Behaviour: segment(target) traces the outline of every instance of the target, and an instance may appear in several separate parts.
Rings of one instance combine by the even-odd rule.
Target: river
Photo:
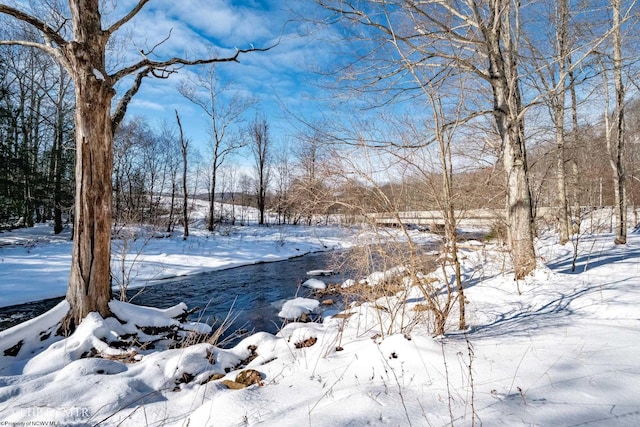
[[[229,315],[235,319],[225,336],[232,336],[237,332],[266,331],[274,334],[282,325],[282,320],[277,315],[285,300],[298,296],[311,297],[311,290],[301,287],[302,283],[309,278],[306,273],[312,270],[328,270],[331,264],[332,253],[319,252],[281,261],[255,264],[234,268],[172,278],[157,282],[143,289],[131,289],[128,293],[135,304],[164,308],[185,302],[190,309],[200,307],[190,318],[212,324],[220,321]],[[0,308],[0,331],[42,314],[57,304],[63,298],[54,298],[47,300]],[[341,274],[318,277],[327,283],[341,283],[343,279]]]

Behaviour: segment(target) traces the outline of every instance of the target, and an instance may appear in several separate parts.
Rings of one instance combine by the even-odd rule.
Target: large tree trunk
[[[70,331],[90,312],[96,311],[103,316],[111,315],[108,304],[111,298],[110,268],[112,197],[113,140],[112,123],[110,115],[111,101],[115,91],[105,79],[105,44],[100,26],[100,15],[98,11],[98,0],[71,1],[75,41],[67,46],[66,56],[69,61],[75,84],[76,105],[75,120],[76,141],[74,237],[70,278],[66,298],[70,304],[71,309],[64,326]]]
[[[502,1],[496,0],[491,3],[491,15],[496,20],[491,26],[484,29],[489,65],[489,75],[493,93],[494,107],[494,116],[501,141],[503,160],[507,188],[506,211],[508,227],[508,238],[511,249],[516,279],[521,279],[533,271],[536,263],[533,241],[534,235],[531,198],[529,186],[521,102],[515,54],[516,49],[512,44],[509,25],[509,8],[503,9]],[[503,36],[506,53],[502,51]]]
[[[506,136],[504,153],[504,166],[507,177],[507,193],[506,210],[508,226],[508,236],[512,254],[516,279],[521,279],[533,271],[536,263],[533,242],[533,222],[531,208],[531,200],[528,182],[526,165],[520,149],[521,143],[513,141],[513,137]]]
[[[100,9],[101,0],[68,0],[73,36],[67,41],[66,21],[58,28],[50,27],[48,19],[44,21],[15,7],[0,3],[0,14],[9,16],[27,25],[39,35],[43,41],[25,40],[0,40],[0,45],[17,45],[40,49],[55,58],[67,69],[75,84],[76,106],[75,121],[76,129],[76,191],[74,219],[74,239],[71,271],[67,296],[71,309],[62,326],[68,332],[72,331],[89,312],[96,311],[105,316],[110,314],[108,303],[111,297],[110,272],[110,231],[112,211],[112,199],[113,133],[126,114],[127,106],[140,87],[142,80],[150,75],[165,79],[182,66],[237,61],[239,55],[247,52],[271,49],[237,49],[233,55],[227,57],[190,60],[174,57],[164,61],[156,61],[148,58],[158,44],[148,52],[139,51],[143,58],[108,75],[105,68],[106,46],[111,36],[136,16],[150,0],[138,0],[126,14],[106,28],[102,28]],[[114,85],[123,78],[136,74],[135,80],[119,101],[111,119],[111,101],[115,94]],[[50,12],[61,17],[60,12],[52,3]]]

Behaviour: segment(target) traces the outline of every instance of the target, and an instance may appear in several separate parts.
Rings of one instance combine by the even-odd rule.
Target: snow
[[[301,227],[280,226],[276,227],[232,227],[223,234],[213,235],[203,230],[191,229],[189,238],[184,242],[180,233],[160,238],[138,237],[128,240],[125,246],[121,240],[114,240],[112,247],[112,270],[117,277],[121,277],[123,262],[129,289],[152,285],[163,279],[263,262],[283,260],[313,252],[348,248],[353,244],[344,236],[351,231],[335,227]],[[0,307],[8,306],[65,295],[69,276],[71,256],[71,235],[69,230],[51,238],[53,228],[39,223],[34,229],[20,229],[9,232],[0,232]]]
[[[402,425],[542,425],[640,425],[640,311],[640,234],[630,233],[627,245],[613,245],[613,234],[581,235],[575,271],[572,271],[573,245],[558,246],[556,236],[545,235],[536,243],[540,261],[533,275],[517,283],[510,269],[510,258],[502,246],[474,242],[461,249],[462,273],[466,289],[468,330],[456,331],[454,311],[446,335],[432,338],[428,313],[418,309],[424,302],[419,291],[411,288],[405,305],[390,297],[374,303],[349,304],[343,316],[328,316],[320,323],[288,323],[278,334],[254,333],[227,350],[201,339],[208,326],[176,320],[188,308],[182,305],[162,310],[114,301],[110,306],[117,319],[90,314],[69,338],[55,334],[69,306],[63,301],[46,314],[0,333],[0,424],[56,422],[60,425],[149,426],[214,426],[247,425],[285,426]],[[167,277],[292,256],[304,252],[345,247],[358,239],[342,236],[334,229],[287,229],[283,245],[282,229],[246,227],[227,236],[199,234],[185,242],[173,237],[152,240],[143,245],[137,239],[143,264],[135,269],[135,284],[157,276]],[[59,282],[68,271],[70,244],[65,238],[44,239],[45,231],[36,228],[31,236],[21,231],[0,234],[0,296],[3,304],[65,293]],[[225,387],[224,381],[235,381],[239,373],[249,368],[260,372],[260,383],[236,390]],[[301,298],[285,302],[287,317],[297,310],[315,310]],[[371,285],[404,272],[399,267],[368,277]],[[425,275],[444,283],[440,269]]]
[[[326,284],[321,280],[313,278],[311,278],[302,283],[302,286],[308,288],[317,290],[326,288]]]
[[[354,286],[356,283],[354,279],[347,279],[342,283],[341,287],[344,288],[348,288]]]
[[[291,320],[300,318],[304,314],[308,314],[319,307],[319,301],[312,299],[299,297],[287,301],[283,304],[283,308],[281,310],[278,314],[278,316],[284,319],[291,319]]]
[[[334,271],[332,270],[319,269],[317,270],[311,270],[306,273],[309,276],[329,276],[334,274]]]
[[[96,79],[100,81],[104,81],[105,79],[105,78],[102,72],[99,70],[95,68],[93,70],[93,74]]]
[[[376,286],[385,281],[397,276],[401,275],[405,270],[405,268],[401,266],[397,266],[383,272],[379,271],[375,271],[370,274],[364,279],[362,281],[372,286]]]

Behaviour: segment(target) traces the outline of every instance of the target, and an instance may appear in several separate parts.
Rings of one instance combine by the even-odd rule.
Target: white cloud
[[[147,99],[134,98],[131,103],[131,107],[140,110],[148,110],[161,111],[165,111],[165,105],[160,103],[151,101]]]
[[[268,9],[243,5],[233,5],[227,0],[183,0],[178,2],[171,0],[161,0],[149,4],[136,19],[136,30],[152,30],[151,34],[161,28],[173,28],[176,40],[184,40],[189,41],[188,46],[194,43],[212,42],[220,46],[229,48],[246,46],[250,43],[257,43],[273,37],[273,25],[279,17]]]
[[[118,52],[118,67],[141,60],[140,50],[147,52],[170,35],[171,36],[153,51],[162,59],[177,56],[193,58],[214,55],[233,55],[235,47],[239,48],[268,46],[280,39],[279,44],[268,52],[258,52],[239,56],[240,63],[219,63],[218,73],[222,80],[233,83],[239,92],[258,98],[260,103],[257,108],[263,111],[269,120],[277,121],[287,114],[286,110],[299,112],[319,110],[313,103],[321,98],[313,82],[316,76],[308,72],[320,61],[331,60],[330,47],[321,37],[305,37],[307,24],[296,20],[290,12],[283,9],[287,3],[280,0],[233,2],[229,0],[156,0],[147,4],[140,14],[122,29],[124,36],[119,46],[126,49],[126,53]],[[197,66],[181,69],[167,80],[146,79],[130,110],[133,115],[147,114],[156,118],[165,117],[172,121],[174,108],[187,112],[191,105],[177,93],[176,86],[181,79],[189,79],[200,70]],[[116,2],[119,9],[105,18],[112,21],[125,14],[137,1]],[[195,132],[199,132],[196,112],[190,113]],[[285,128],[286,124],[274,124],[273,128]],[[119,91],[126,89],[124,84]]]

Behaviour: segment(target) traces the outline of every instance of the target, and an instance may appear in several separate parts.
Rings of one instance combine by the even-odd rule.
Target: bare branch
[[[149,0],[139,0],[138,4],[126,15],[122,18],[109,27],[105,32],[110,35],[112,34],[125,24],[131,20],[132,18],[136,16]]]
[[[126,76],[134,73],[143,68],[149,68],[153,73],[155,77],[161,78],[165,78],[174,73],[176,69],[171,69],[171,67],[178,66],[188,66],[209,64],[223,62],[239,62],[239,55],[251,52],[265,52],[277,46],[280,43],[278,42],[265,48],[236,49],[235,54],[227,57],[219,58],[213,58],[194,60],[188,60],[184,58],[175,57],[165,61],[155,61],[148,58],[143,55],[144,59],[134,64],[120,70],[110,76],[115,83]]]
[[[118,103],[112,117],[112,130],[114,133],[124,117],[126,113],[129,104],[135,94],[139,91],[142,81],[153,70],[146,68],[137,74],[137,75],[132,85],[123,96]]]
[[[66,45],[67,41],[55,30],[42,21],[33,16],[15,8],[0,4],[0,13],[11,16],[34,27],[43,33],[45,37],[56,43],[58,46],[62,47]],[[43,45],[35,45],[31,47],[36,47],[40,49],[47,50],[42,47]],[[12,43],[15,44],[20,44],[25,45],[24,43]]]
[[[27,47],[36,48],[45,52],[51,55],[57,55],[58,51],[54,48],[45,44],[23,40],[0,40],[0,45],[14,45]]]
[[[149,51],[145,52],[142,50],[139,52],[146,58],[148,54],[153,54],[153,53],[157,47],[163,44],[170,39],[172,31],[172,29],[170,29],[169,32],[169,34],[162,40],[153,46]]]

